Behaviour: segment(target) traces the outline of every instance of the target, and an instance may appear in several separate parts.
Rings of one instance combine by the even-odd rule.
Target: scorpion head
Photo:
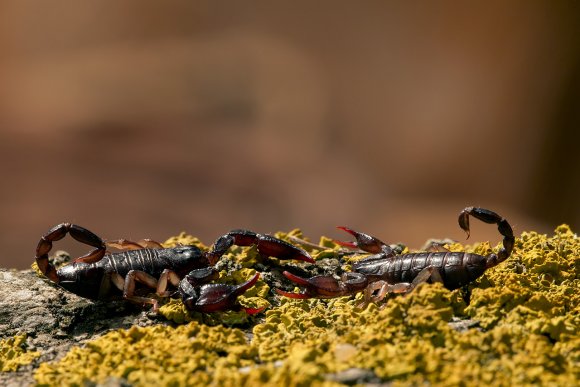
[[[193,270],[203,268],[210,266],[210,262],[209,261],[200,249],[195,246],[188,245],[165,249],[159,252],[159,259],[166,261],[167,267],[172,269],[181,276]]]

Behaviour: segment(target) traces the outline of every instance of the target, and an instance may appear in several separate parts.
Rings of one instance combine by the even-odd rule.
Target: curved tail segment
[[[68,232],[75,240],[96,248],[81,258],[76,258],[74,262],[84,262],[89,263],[98,261],[103,257],[106,251],[106,245],[99,237],[83,227],[69,223],[62,223],[55,226],[42,236],[37,246],[35,258],[37,264],[41,272],[55,283],[59,283],[59,278],[56,269],[48,260],[48,254],[52,248],[53,242],[60,240],[65,237]]]
[[[473,207],[467,207],[461,211],[458,219],[459,225],[467,234],[468,239],[470,235],[469,218],[470,215],[488,224],[497,224],[499,233],[503,236],[503,246],[500,250],[497,255],[492,253],[486,257],[487,259],[486,268],[493,267],[506,260],[510,256],[514,246],[515,238],[513,234],[513,231],[506,219],[494,212],[483,208]]]

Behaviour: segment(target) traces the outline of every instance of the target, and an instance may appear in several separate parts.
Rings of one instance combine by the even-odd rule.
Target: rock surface
[[[258,271],[264,274],[257,284],[237,301],[263,300],[270,305],[265,312],[250,317],[237,311],[202,314],[188,313],[177,299],[168,301],[161,307],[159,317],[125,302],[93,302],[68,293],[31,271],[0,271],[0,364],[19,350],[27,350],[29,365],[20,367],[17,372],[0,373],[0,385],[99,385],[309,385],[315,383],[429,385],[490,385],[575,385],[580,375],[579,284],[580,239],[565,225],[561,225],[552,236],[525,231],[516,240],[512,257],[465,287],[451,291],[438,284],[423,284],[407,296],[391,295],[381,302],[359,309],[360,297],[299,300],[280,298],[272,289],[281,286],[276,274],[291,264],[263,261],[253,247],[233,248],[219,265],[223,283],[241,283]],[[330,270],[337,258],[344,258],[341,269],[346,270],[351,258],[338,253],[336,246],[314,254],[317,264],[301,266],[307,276],[314,275],[309,266],[319,274]],[[471,246],[447,245],[451,251],[467,251],[485,256],[500,249],[486,242]]]
[[[79,297],[56,286],[45,279],[40,278],[33,270],[20,271],[0,269],[0,340],[23,334],[27,335],[27,350],[41,352],[40,357],[30,365],[21,367],[17,372],[0,373],[0,385],[15,386],[34,384],[33,371],[40,362],[50,361],[61,358],[71,347],[95,338],[113,329],[128,328],[135,325],[146,326],[167,321],[123,301],[105,302],[96,302]]]

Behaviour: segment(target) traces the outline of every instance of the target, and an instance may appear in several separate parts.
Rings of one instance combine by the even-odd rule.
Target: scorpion
[[[313,263],[314,261],[307,252],[280,239],[246,230],[234,230],[218,238],[209,251],[203,251],[196,246],[184,245],[165,249],[161,244],[150,239],[145,239],[135,242],[122,239],[105,242],[97,235],[83,227],[69,223],[61,223],[51,229],[41,237],[36,250],[35,260],[42,274],[61,287],[82,297],[97,300],[109,300],[121,297],[129,301],[140,304],[151,304],[154,311],[158,311],[159,305],[156,299],[140,295],[136,286],[136,282],[155,290],[159,297],[168,297],[173,293],[167,290],[169,283],[175,287],[188,311],[212,312],[236,308],[235,300],[258,281],[260,274],[256,274],[246,282],[238,285],[207,283],[218,278],[220,273],[213,267],[232,245],[249,246],[255,245],[259,254],[284,259],[291,259]],[[68,233],[79,242],[94,247],[93,250],[58,269],[49,261],[48,256],[54,242],[64,238]],[[264,309],[242,308],[249,314],[259,313]],[[108,246],[124,251],[111,253],[106,250]]]
[[[342,226],[338,228],[354,236],[356,242],[346,242],[336,241],[339,245],[358,249],[373,254],[353,264],[353,271],[344,273],[339,280],[332,276],[321,275],[309,278],[300,277],[287,271],[282,272],[285,277],[304,288],[301,292],[297,293],[276,289],[277,293],[284,296],[297,299],[320,298],[331,298],[364,292],[363,306],[371,301],[378,302],[385,298],[388,293],[408,293],[422,283],[429,282],[440,282],[450,290],[456,289],[477,279],[488,269],[498,265],[509,257],[513,249],[515,240],[512,229],[507,220],[492,211],[477,207],[467,207],[461,211],[458,220],[460,226],[470,237],[469,217],[472,216],[488,224],[497,224],[499,233],[503,236],[503,245],[497,254],[492,253],[485,256],[473,253],[442,251],[426,251],[397,255],[389,245],[374,237]]]

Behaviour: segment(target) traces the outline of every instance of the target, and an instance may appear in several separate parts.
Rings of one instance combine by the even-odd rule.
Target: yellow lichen
[[[38,382],[45,385],[99,383],[112,376],[122,378],[136,385],[337,385],[327,376],[355,368],[371,371],[376,380],[396,385],[575,385],[580,377],[580,239],[566,226],[559,226],[552,238],[533,232],[523,233],[516,241],[514,252],[507,261],[489,270],[465,289],[450,291],[439,284],[420,286],[408,296],[391,295],[381,305],[371,304],[363,310],[355,308],[361,298],[294,300],[282,298],[279,306],[268,309],[260,320],[245,320],[246,324],[254,322],[252,333],[222,326],[209,327],[206,320],[216,324],[216,317],[187,315],[177,299],[162,307],[162,313],[175,322],[189,322],[179,327],[157,326],[111,332],[81,348],[74,348],[59,362],[41,365],[35,376]],[[240,261],[241,267],[249,267],[241,261],[258,259],[251,248],[235,248],[228,258]],[[450,249],[487,254],[500,248],[481,243],[473,246],[451,245]],[[271,300],[272,294],[264,283],[245,296],[249,299]],[[238,274],[223,276],[222,280],[238,283],[250,277],[253,269],[244,269]],[[471,328],[453,329],[454,321],[471,319]],[[328,250],[320,249],[319,254],[331,254],[337,247],[326,241]],[[303,237],[297,230],[293,236]]]
[[[20,335],[8,339],[0,340],[0,372],[10,372],[15,371],[22,365],[27,365],[40,356],[40,353],[35,351],[31,352],[26,350],[26,335]]]
[[[211,379],[213,373],[220,369],[248,366],[254,363],[255,351],[248,343],[245,335],[241,330],[221,327],[210,327],[194,322],[185,325],[174,328],[163,326],[156,326],[148,328],[133,327],[128,330],[117,330],[89,343],[83,348],[74,348],[59,362],[54,364],[42,363],[36,374],[36,381],[42,385],[82,385],[91,381],[103,381],[110,377],[124,378],[130,383],[138,385],[192,385],[207,384]],[[78,365],[71,368],[66,365]]]

